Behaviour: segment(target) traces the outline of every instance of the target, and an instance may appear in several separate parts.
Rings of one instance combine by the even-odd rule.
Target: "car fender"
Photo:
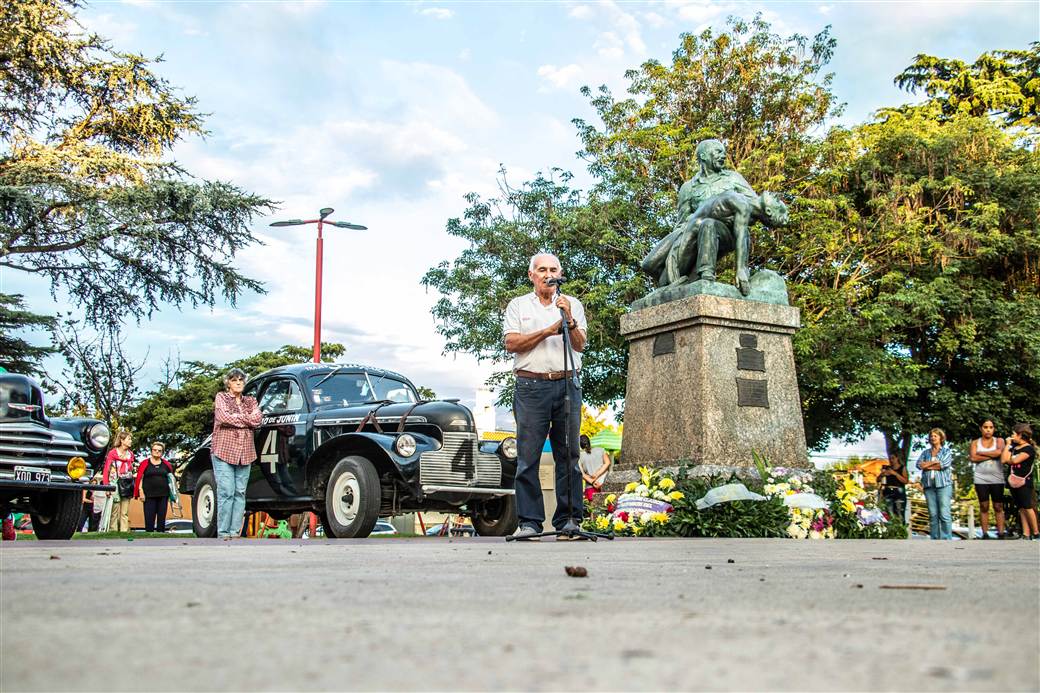
[[[177,471],[184,469],[179,474],[178,490],[182,494],[193,495],[195,488],[195,484],[199,476],[205,471],[212,468],[210,447],[212,435],[207,437],[188,461],[176,466]]]
[[[357,454],[366,458],[375,466],[380,477],[389,476],[407,481],[418,477],[419,459],[423,452],[439,449],[442,444],[437,439],[423,434],[408,432],[416,441],[416,449],[413,455],[405,458],[397,453],[394,446],[397,438],[404,433],[351,432],[335,436],[326,441],[315,450],[307,464],[308,487],[316,488],[323,484],[332,466],[345,455]]]

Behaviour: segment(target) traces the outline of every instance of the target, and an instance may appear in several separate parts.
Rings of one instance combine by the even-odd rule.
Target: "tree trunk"
[[[909,468],[909,459],[912,434],[908,432],[889,429],[882,430],[885,440],[887,455],[897,455],[907,468]]]

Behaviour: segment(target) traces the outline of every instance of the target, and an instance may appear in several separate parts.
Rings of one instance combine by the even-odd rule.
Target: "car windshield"
[[[363,373],[345,373],[335,373],[331,378],[324,374],[314,374],[308,378],[311,400],[317,406],[345,406],[383,400],[394,402],[413,403],[417,401],[417,396],[410,385],[399,380],[385,376],[370,376]]]

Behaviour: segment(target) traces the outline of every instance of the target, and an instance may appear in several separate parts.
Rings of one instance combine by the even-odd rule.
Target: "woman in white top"
[[[994,437],[995,426],[992,420],[985,419],[980,427],[981,437],[971,442],[969,457],[974,466],[974,485],[980,507],[982,539],[989,539],[989,510],[991,502],[996,516],[997,537],[1001,539],[1005,538],[1005,518],[1003,506],[1004,487],[1005,483],[1004,473],[1000,458],[1006,442],[1002,438]]]
[[[590,501],[595,493],[599,492],[603,485],[610,467],[610,456],[601,448],[592,448],[590,438],[585,435],[581,435],[579,443],[579,463],[582,475],[586,485],[585,492],[585,498]]]

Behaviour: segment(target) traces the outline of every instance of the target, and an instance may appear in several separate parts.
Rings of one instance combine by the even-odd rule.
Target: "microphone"
[[[547,286],[561,286],[565,283],[566,279],[563,277],[558,277],[556,278],[551,278],[544,281]]]

